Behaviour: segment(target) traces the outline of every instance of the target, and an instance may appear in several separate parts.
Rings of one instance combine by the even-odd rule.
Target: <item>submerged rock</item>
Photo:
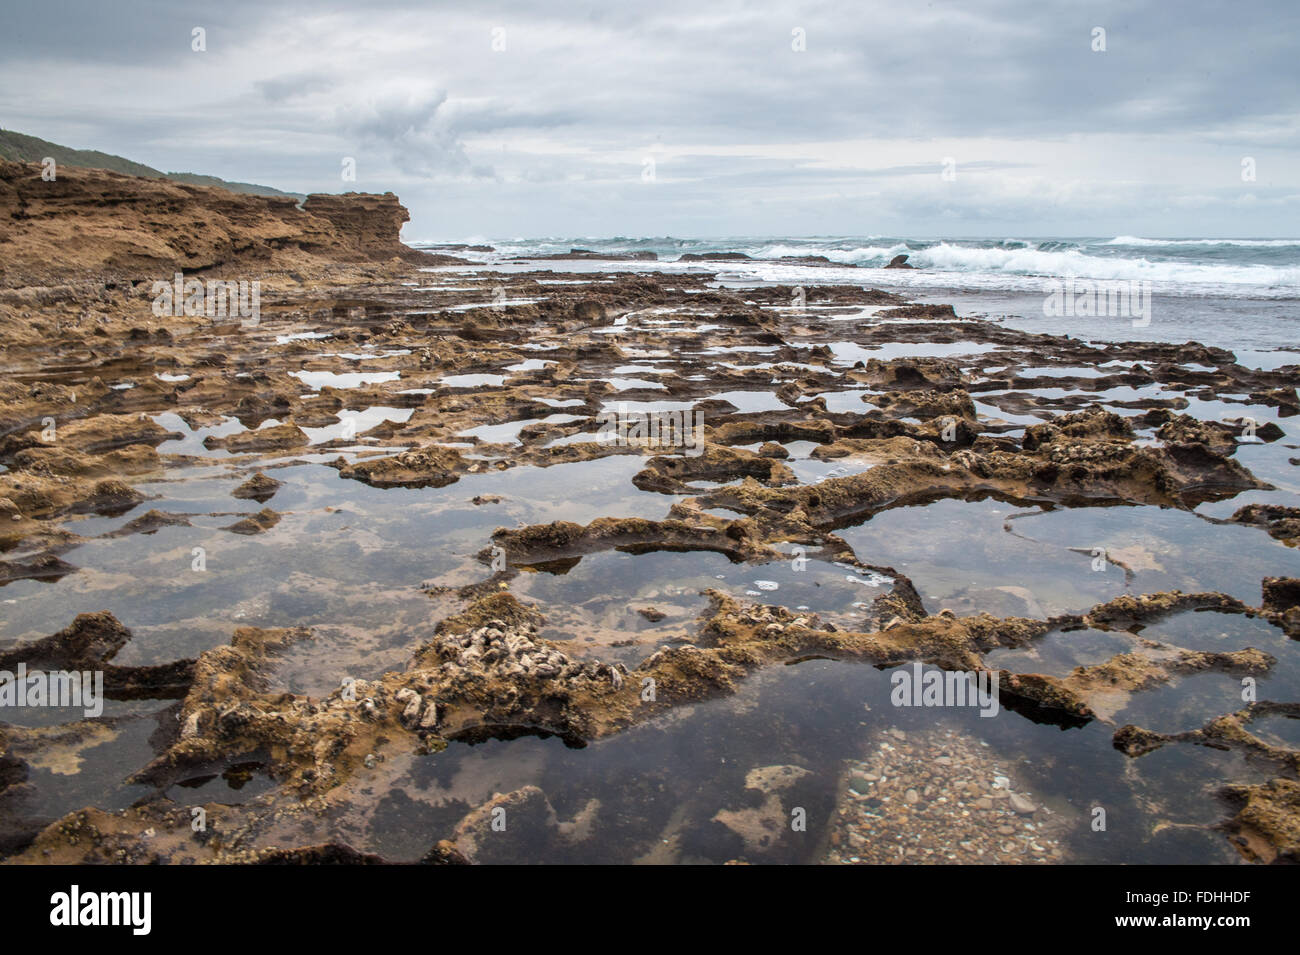
[[[241,499],[249,499],[264,503],[271,498],[282,485],[282,483],[258,471],[232,491],[232,496]]]

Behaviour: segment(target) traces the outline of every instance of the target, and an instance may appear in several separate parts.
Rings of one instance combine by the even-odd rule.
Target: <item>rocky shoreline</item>
[[[99,611],[53,621],[0,650],[0,668],[103,670],[110,701],[160,701],[152,710],[52,725],[0,724],[0,849],[11,862],[380,862],[363,822],[414,766],[480,740],[552,735],[576,747],[658,726],[786,665],[817,659],[886,668],[916,661],[954,671],[996,671],[1007,718],[1064,728],[1106,724],[1122,760],[1188,744],[1240,755],[1264,775],[1214,786],[1223,812],[1210,824],[1246,861],[1300,861],[1300,755],[1251,730],[1256,716],[1295,718],[1296,700],[1263,698],[1224,709],[1199,728],[1170,732],[1117,721],[1128,701],[1203,673],[1264,681],[1295,662],[1253,645],[1189,648],[1143,633],[1178,615],[1256,622],[1285,641],[1300,638],[1300,507],[1254,500],[1218,517],[1196,509],[1276,488],[1238,460],[1243,443],[1295,447],[1275,420],[1300,411],[1296,366],[1253,370],[1219,347],[1040,336],[861,286],[722,288],[709,270],[657,273],[638,260],[593,275],[535,262],[500,272],[400,245],[404,211],[392,195],[277,199],[75,169],[43,184],[37,166],[0,163],[0,215],[13,227],[0,246],[0,327],[5,367],[0,402],[0,586],[61,587],[96,573],[95,548],[165,538],[188,553],[187,532],[237,535],[251,547],[289,533],[314,546],[301,521],[337,514],[295,485],[302,473],[416,503],[440,489],[479,512],[447,569],[397,586],[427,604],[425,625],[386,644],[378,667],[367,643],[335,645],[287,613],[256,627],[213,610],[229,641],[161,660],[135,646],[107,587]],[[855,547],[846,532],[879,516],[942,501],[995,501],[1047,511],[1148,507],[1256,535],[1277,561],[1250,601],[1219,588],[1125,593],[1044,615],[934,605],[885,546]],[[1065,830],[1085,831],[1089,821],[1017,809],[995,761],[967,736],[937,726],[902,743],[881,723],[822,795],[839,805],[816,822],[806,862],[1070,862]],[[531,858],[608,838],[599,805],[558,805],[533,783],[481,797],[427,831],[401,861],[490,861],[494,812],[529,820]],[[572,598],[544,599],[541,584],[596,558],[707,554],[764,581],[753,591],[668,586],[598,617]],[[148,757],[127,768],[134,803],[48,815],[39,770],[112,741],[128,718],[149,721]],[[622,463],[639,510],[535,520],[490,480]],[[200,313],[157,315],[155,283],[173,274],[262,283],[255,323]],[[988,658],[1084,629],[1128,639],[1125,651],[1057,674],[1003,669]],[[609,414],[697,414],[702,444],[687,449],[600,437]],[[201,831],[175,787],[248,764],[267,787],[243,802],[205,801]],[[766,587],[766,567],[813,563],[838,603],[790,606]],[[734,860],[760,861],[768,848],[731,809],[708,821],[732,832]],[[187,481],[225,486],[230,506],[202,510],[186,503]],[[778,781],[755,776],[766,800],[811,771],[797,766]],[[356,522],[327,533],[384,551]],[[1240,407],[1236,418],[1207,419],[1194,411],[1208,401]],[[1091,555],[1141,577],[1134,560],[1106,549]],[[664,862],[658,829],[632,855]]]

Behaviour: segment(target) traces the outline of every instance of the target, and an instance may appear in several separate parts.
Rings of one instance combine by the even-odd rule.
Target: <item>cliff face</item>
[[[350,249],[359,261],[396,257],[422,259],[425,254],[404,246],[399,238],[402,225],[409,220],[409,213],[392,192],[381,195],[360,193],[349,193],[340,195],[312,194],[303,202],[303,210],[313,218],[331,223],[330,243],[320,254],[343,255]]]
[[[236,194],[223,189],[125,175],[97,169],[59,167],[56,181],[43,181],[40,164],[0,161],[0,282],[7,284],[50,284],[73,277],[154,278],[174,270],[248,274],[290,270],[311,272],[331,264],[435,261],[401,243],[399,233],[410,216],[394,194],[311,195],[299,206],[294,198]]]

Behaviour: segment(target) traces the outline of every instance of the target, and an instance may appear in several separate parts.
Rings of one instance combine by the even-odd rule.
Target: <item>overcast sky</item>
[[[404,238],[660,235],[1295,236],[1300,214],[1300,1],[1095,3],[1022,0],[952,3],[677,0],[577,2],[234,0],[205,4],[151,0],[0,0],[0,125],[75,147],[105,150],[169,171],[194,171],[301,192],[394,191],[412,211]],[[342,181],[344,158],[355,159],[356,182]],[[206,51],[192,50],[195,27],[205,30]],[[1255,181],[1243,181],[1244,158],[1254,159]]]

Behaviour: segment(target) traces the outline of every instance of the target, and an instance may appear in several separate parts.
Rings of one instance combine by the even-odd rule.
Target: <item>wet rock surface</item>
[[[796,308],[789,287],[725,288],[711,271],[568,273],[532,262],[505,273],[426,261],[392,246],[403,212],[389,197],[311,197],[302,209],[250,196],[212,210],[273,248],[238,262],[198,248],[186,269],[262,268],[262,317],[252,326],[200,316],[154,317],[147,291],[174,255],[134,249],[129,229],[74,282],[43,275],[37,258],[9,263],[0,297],[5,374],[0,401],[0,596],[16,595],[0,667],[103,670],[112,713],[49,726],[7,721],[0,729],[0,807],[4,851],[12,862],[455,863],[615,858],[619,861],[1054,862],[1077,860],[1090,809],[1009,770],[1021,729],[988,739],[944,720],[894,736],[887,707],[875,706],[834,755],[738,750],[710,798],[682,794],[672,775],[614,756],[605,786],[570,791],[543,770],[555,747],[596,756],[735,706],[734,735],[769,718],[748,696],[822,664],[872,677],[908,663],[999,676],[1000,724],[1103,739],[1102,752],[1137,773],[1170,752],[1240,756],[1246,766],[1204,765],[1202,807],[1166,810],[1250,862],[1295,861],[1296,741],[1254,734],[1255,720],[1295,719],[1296,517],[1285,460],[1298,369],[1252,370],[1220,348],[1038,336],[867,287],[811,286]],[[1178,534],[1233,535],[1186,592],[1160,543],[1085,540],[1043,531],[994,585],[946,581],[919,537],[955,551],[979,546],[978,534],[946,542],[945,509],[997,508],[997,534],[1067,515],[1084,528],[1126,512],[1177,523]],[[1220,395],[1276,412],[1277,421],[1211,420],[1191,404]],[[1040,671],[1038,649],[1085,632],[1104,649]],[[102,804],[55,786],[69,767],[123,787]],[[1186,697],[1176,725],[1144,723],[1143,700]],[[1050,594],[1035,563],[1075,566],[1077,581]],[[1244,708],[1236,692],[1247,678],[1285,694]],[[55,610],[39,588],[58,588],[98,611]],[[315,237],[312,255],[276,251],[281,234]],[[1232,548],[1251,554],[1251,595],[1230,568]],[[67,202],[110,183],[70,176]],[[502,750],[527,752],[518,772],[493,762]],[[1192,620],[1233,634],[1211,646]],[[1202,700],[1199,680],[1233,692]],[[101,766],[117,746],[130,766]],[[156,596],[130,590],[139,573]]]

